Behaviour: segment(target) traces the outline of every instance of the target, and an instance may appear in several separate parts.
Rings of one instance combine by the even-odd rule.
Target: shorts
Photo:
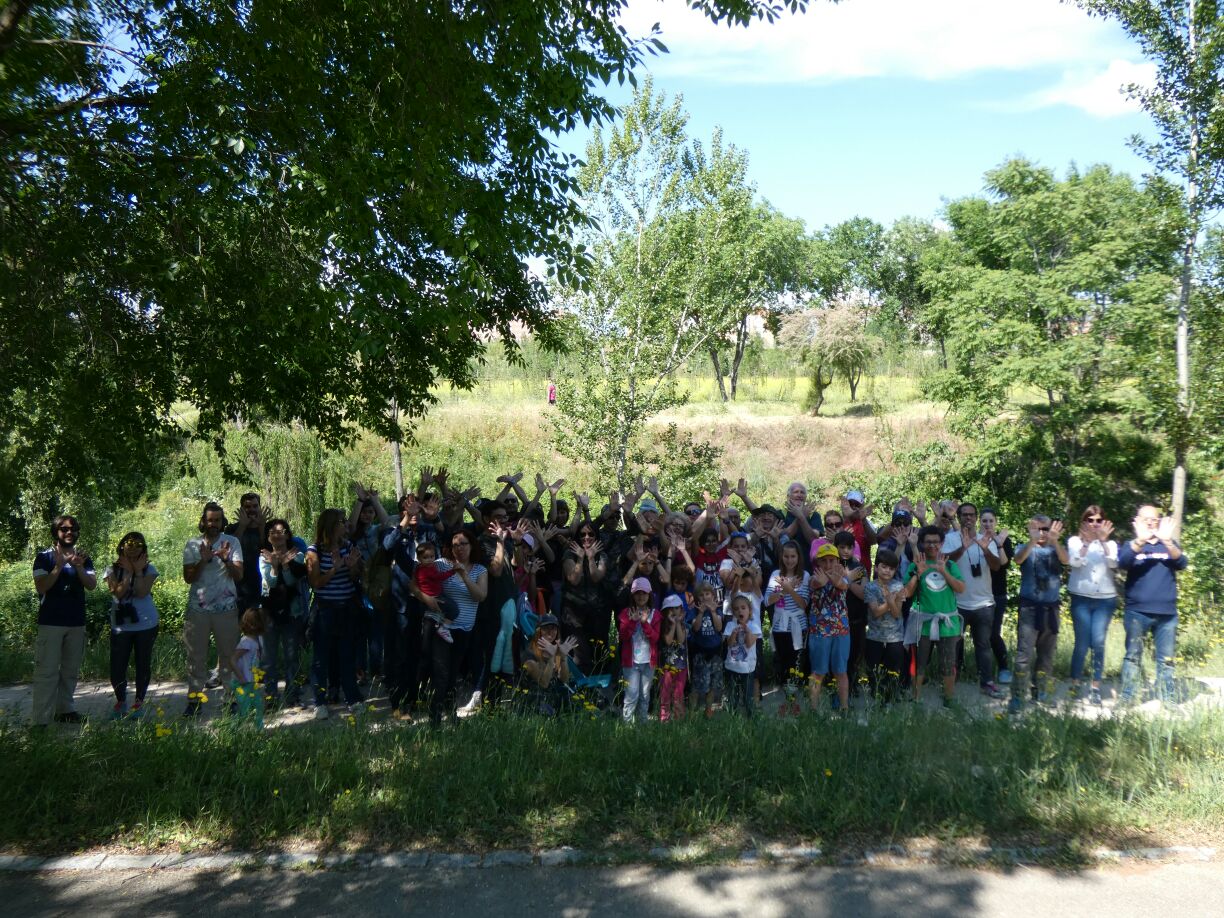
[[[832,674],[837,675],[846,675],[850,651],[851,638],[849,634],[829,637],[809,633],[808,640],[808,652],[812,675]]]
[[[692,688],[697,695],[703,695],[711,691],[714,684],[715,675],[722,671],[722,661],[719,655],[708,655],[698,652],[690,658],[690,675]]]

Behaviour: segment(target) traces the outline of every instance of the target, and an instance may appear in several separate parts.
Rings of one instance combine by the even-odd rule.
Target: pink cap
[[[632,582],[631,589],[631,593],[644,592],[648,593],[652,592],[652,587],[648,578],[642,577],[638,577]]]

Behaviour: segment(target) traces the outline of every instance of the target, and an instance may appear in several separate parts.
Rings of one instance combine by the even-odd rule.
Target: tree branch
[[[36,131],[42,122],[80,110],[101,110],[115,108],[131,108],[147,106],[152,101],[149,95],[120,95],[99,97],[86,96],[64,101],[48,109],[30,113],[25,119],[12,119],[0,120],[0,136],[18,136]]]

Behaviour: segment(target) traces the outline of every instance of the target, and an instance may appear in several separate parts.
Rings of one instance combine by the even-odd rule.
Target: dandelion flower
[[[826,778],[831,778],[832,776],[832,771],[829,769],[825,769],[824,774]]]

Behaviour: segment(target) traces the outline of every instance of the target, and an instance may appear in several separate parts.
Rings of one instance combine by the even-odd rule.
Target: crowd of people
[[[1017,711],[1047,698],[1065,593],[1075,636],[1070,675],[1077,693],[1100,705],[1107,631],[1121,597],[1126,643],[1120,701],[1137,700],[1145,635],[1154,633],[1157,694],[1172,697],[1177,618],[1177,573],[1187,562],[1168,519],[1153,505],[1138,508],[1128,537],[1119,541],[1099,505],[1085,508],[1075,525],[1034,512],[1022,542],[1000,526],[994,510],[967,502],[897,502],[876,524],[864,493],[852,489],[823,513],[802,482],[790,485],[781,508],[753,501],[743,480],[673,509],[651,478],[595,509],[586,493],[562,499],[563,482],[537,476],[530,496],[519,473],[498,478],[502,491],[490,499],[451,483],[446,469],[423,469],[417,489],[401,496],[392,517],[376,492],[356,484],[352,510],[326,509],[306,539],[251,493],[242,495],[234,522],[217,502],[206,504],[181,559],[188,595],[183,635],[188,671],[185,717],[199,716],[209,687],[223,686],[234,711],[262,723],[265,708],[302,705],[306,686],[317,718],[326,718],[332,704],[361,705],[374,684],[384,685],[394,715],[411,719],[426,702],[431,722],[505,701],[546,715],[618,701],[625,722],[647,719],[657,694],[659,720],[714,714],[717,705],[753,717],[765,685],[780,690],[779,716],[798,716],[803,707],[846,711],[860,690],[880,705],[921,698],[928,672],[939,676],[945,704],[952,705],[966,637],[972,642],[980,691]],[[80,550],[78,520],[62,515],[51,524],[52,545],[34,560],[34,583],[40,598],[32,715],[34,726],[79,719],[72,700],[85,644],[85,592],[97,588],[94,560]],[[160,620],[150,591],[159,575],[140,532],[122,537],[102,575],[112,597],[109,629],[115,718],[143,714]],[[1011,652],[1002,632],[1011,566],[1019,568],[1018,624]],[[457,685],[471,686],[464,706],[457,708]],[[135,689],[129,705],[128,675],[134,655]],[[310,673],[301,670],[309,646]]]

